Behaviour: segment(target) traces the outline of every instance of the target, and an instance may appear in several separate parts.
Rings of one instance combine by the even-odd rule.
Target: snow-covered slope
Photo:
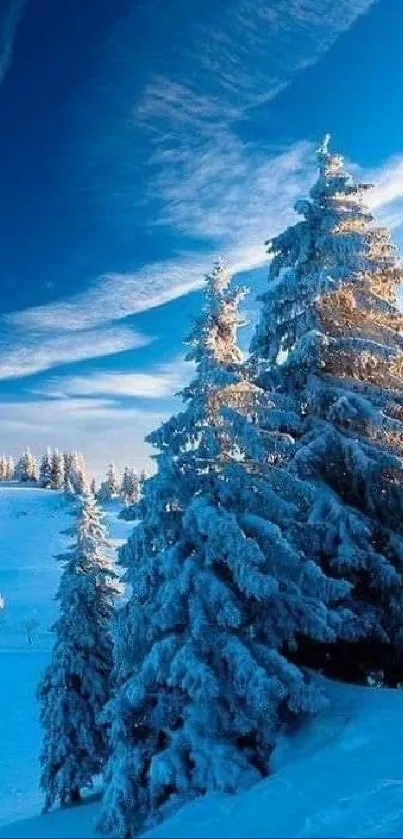
[[[26,649],[28,645],[27,624],[32,626],[30,631],[36,647],[39,641],[42,648],[48,638],[48,629],[55,615],[55,605],[53,598],[57,585],[60,569],[53,555],[62,551],[67,539],[59,534],[73,523],[68,513],[69,507],[59,493],[34,488],[16,487],[0,488],[0,590],[5,598],[6,606],[2,619],[0,635],[0,651],[11,648]]]
[[[271,778],[236,798],[205,800],[184,808],[180,814],[149,834],[155,839],[209,837],[301,837],[403,837],[403,692],[333,685],[328,687],[332,703],[328,710],[293,737],[280,743],[274,762],[275,772]]]
[[[49,631],[56,614],[55,596],[61,568],[54,555],[64,551],[67,537],[60,533],[74,523],[70,513],[72,509],[60,493],[34,488],[0,486],[0,591],[5,598],[6,606],[0,618],[0,824],[35,814],[40,810],[42,799],[38,789],[38,756],[40,745],[40,735],[36,694],[37,684],[47,663],[52,639]],[[116,545],[134,526],[117,519],[119,505],[109,505],[106,518]]]
[[[211,796],[187,806],[173,818],[149,833],[149,839],[235,837],[403,837],[403,692],[334,685],[328,685],[330,708],[291,737],[281,742],[275,754],[273,777],[235,798]],[[38,756],[40,740],[35,690],[48,658],[51,638],[48,629],[55,615],[54,597],[61,568],[53,556],[64,549],[65,541],[61,531],[72,524],[68,506],[59,493],[23,488],[0,488],[0,590],[6,598],[6,610],[0,628],[0,837],[71,839],[95,837],[95,826],[99,806],[97,802],[40,817],[41,797],[38,791]],[[112,537],[119,543],[131,530],[134,524],[117,519],[118,505],[109,505],[106,511]],[[35,618],[38,624],[32,631],[31,647],[28,642],[26,618]]]
[[[275,755],[275,772],[270,779],[235,797],[209,796],[184,808],[173,818],[147,834],[147,839],[212,839],[248,836],[252,839],[296,837],[403,837],[403,693],[398,691],[329,685],[330,708],[290,738],[281,742]],[[11,824],[0,830],[0,836],[9,839],[82,839],[94,837],[98,804],[91,804]]]

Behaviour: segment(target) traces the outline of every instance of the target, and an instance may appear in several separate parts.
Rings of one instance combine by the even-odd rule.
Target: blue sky
[[[144,466],[148,453],[142,437],[178,405],[172,396],[189,374],[182,352],[182,338],[198,308],[203,277],[217,255],[224,255],[233,273],[252,289],[245,308],[252,323],[256,313],[255,295],[264,287],[267,266],[263,241],[293,220],[293,202],[306,192],[314,176],[313,150],[320,136],[330,130],[335,148],[346,156],[356,171],[377,184],[370,199],[376,215],[392,226],[395,240],[403,244],[403,124],[400,103],[403,75],[401,52],[403,9],[400,0],[271,0],[103,0],[0,0],[0,230],[1,252],[0,315],[0,397],[1,449],[15,453],[28,444],[39,453],[47,444],[84,449],[92,470],[99,474],[110,460]],[[251,326],[242,339],[245,347]]]

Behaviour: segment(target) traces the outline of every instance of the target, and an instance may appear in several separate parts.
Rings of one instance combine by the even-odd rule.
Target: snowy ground
[[[174,818],[150,832],[147,839],[206,839],[249,836],[253,839],[337,837],[403,837],[403,692],[334,685],[327,686],[331,702],[329,709],[290,738],[281,742],[274,755],[274,773],[271,778],[237,797],[211,796],[187,806]],[[54,617],[55,605],[52,600],[57,586],[60,569],[52,555],[65,547],[60,531],[71,524],[67,506],[59,494],[35,489],[2,489],[0,493],[0,589],[6,597],[7,607],[0,634],[0,839],[94,839],[99,804],[93,800],[79,807],[40,816],[41,799],[37,789],[38,773],[37,758],[40,742],[35,695],[36,686],[47,660],[50,640],[48,628]],[[120,543],[131,531],[133,523],[117,519],[118,505],[110,505],[106,511],[113,539]],[[29,646],[25,617],[33,614],[39,622]]]
[[[147,839],[217,839],[249,837],[253,839],[274,838],[314,839],[328,837],[386,837],[396,839],[403,836],[403,694],[397,691],[329,685],[329,694],[332,701],[329,709],[291,738],[280,743],[275,756],[275,772],[270,779],[235,797],[210,796],[186,807],[173,818],[147,834]],[[92,804],[15,823],[0,829],[0,837],[13,839],[93,839],[99,804]]]
[[[61,568],[54,556],[66,548],[67,537],[60,532],[73,525],[72,508],[59,493],[33,488],[2,486],[0,490],[0,592],[7,602],[4,612],[0,617],[0,670],[1,674],[0,699],[0,825],[37,813],[41,807],[41,797],[38,790],[38,765],[37,760],[40,744],[40,733],[37,714],[36,689],[41,675],[47,663],[52,639],[49,629],[56,615],[55,595]],[[119,504],[111,504],[106,511],[107,521],[114,544],[119,544],[132,531],[133,523],[118,520]]]
[[[273,777],[235,798],[202,800],[183,809],[178,815],[148,835],[154,839],[188,839],[222,837],[270,837],[303,839],[319,837],[403,837],[403,732],[401,723],[403,716],[403,693],[396,691],[333,685],[328,689],[332,700],[330,709],[290,739],[281,743],[275,756]]]

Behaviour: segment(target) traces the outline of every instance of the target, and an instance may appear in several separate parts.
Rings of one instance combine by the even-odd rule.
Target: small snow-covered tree
[[[68,472],[64,472],[63,489],[64,494],[67,499],[73,499],[76,494],[70,477],[70,473]]]
[[[12,456],[8,456],[6,459],[6,470],[5,468],[6,475],[6,479],[9,480],[13,480],[15,476],[15,466],[14,461]]]
[[[403,317],[397,305],[396,291],[403,274],[387,229],[377,226],[363,201],[369,185],[356,184],[345,168],[342,157],[330,152],[328,137],[318,151],[319,175],[308,200],[298,201],[296,209],[303,219],[269,242],[271,261],[268,292],[263,297],[263,309],[251,350],[260,366],[260,383],[269,389],[278,405],[288,403],[288,414],[282,413],[283,429],[288,426],[293,443],[289,450],[291,471],[317,488],[309,519],[317,531],[322,528],[321,567],[352,584],[352,606],[362,626],[354,645],[321,650],[322,663],[347,678],[364,677],[369,667],[384,668],[386,680],[395,680],[395,669],[403,669]]]
[[[41,756],[42,771],[41,786],[45,794],[45,811],[57,803],[62,806],[79,801],[81,789],[91,785],[93,777],[101,771],[105,755],[105,728],[98,718],[109,696],[111,684],[112,653],[111,624],[117,587],[115,574],[108,554],[109,548],[100,513],[92,496],[86,493],[83,498],[77,525],[76,538],[71,550],[62,558],[65,564],[58,591],[59,617],[54,627],[55,639],[51,660],[39,689],[44,740]]]
[[[69,472],[69,478],[76,494],[81,495],[85,492],[87,484],[87,480],[86,467],[84,457],[81,452],[74,452],[71,456],[71,460]]]
[[[121,496],[124,500],[125,504],[118,517],[129,521],[138,519],[138,502],[142,493],[145,480],[145,475],[144,471],[141,472],[139,478],[133,469],[126,466],[123,477],[121,491]]]
[[[114,835],[131,836],[139,814],[150,821],[175,809],[193,797],[210,791],[235,792],[267,775],[278,726],[286,716],[318,710],[322,696],[306,674],[290,662],[288,654],[302,635],[332,642],[351,615],[331,604],[346,596],[350,588],[327,577],[314,561],[315,547],[312,533],[307,540],[305,522],[313,492],[309,485],[259,459],[266,453],[255,421],[268,409],[260,389],[250,383],[236,341],[241,291],[228,288],[229,277],[219,264],[207,278],[203,311],[190,338],[188,359],[196,362],[196,376],[183,393],[185,409],[148,437],[157,450],[157,474],[147,479],[138,507],[140,521],[121,553],[132,595],[120,613],[115,652],[116,695],[107,706],[112,752],[108,766],[102,828]]]
[[[64,471],[65,474],[68,474],[70,470],[72,463],[72,453],[68,451],[64,451],[63,453]]]
[[[39,476],[39,465],[38,458],[34,455],[31,454],[31,461],[30,468],[31,480],[35,482],[38,482]]]
[[[95,497],[96,495],[96,483],[95,478],[92,478],[90,482],[90,491]]]
[[[112,496],[109,482],[106,480],[102,481],[96,493],[96,498],[99,503],[107,503],[112,500]]]
[[[16,467],[16,478],[21,482],[34,482],[38,480],[38,475],[39,473],[37,460],[28,447],[19,460]]]
[[[62,489],[64,485],[65,473],[65,467],[64,456],[59,450],[55,449],[52,453],[51,458],[51,481],[50,485],[51,489],[56,490]]]
[[[139,480],[134,469],[126,466],[123,475],[120,493],[124,501],[129,504],[136,503],[139,496]]]
[[[50,448],[48,447],[42,458],[40,463],[39,474],[39,483],[42,488],[48,488],[51,486],[52,472],[52,453]]]
[[[106,479],[102,481],[96,495],[97,500],[101,503],[108,503],[119,495],[119,483],[115,467],[113,463],[110,463],[108,469]]]
[[[0,458],[0,481],[8,480],[7,479],[7,456],[3,454]]]
[[[109,489],[110,494],[111,498],[119,495],[119,481],[118,477],[114,463],[109,463],[106,479],[106,483]]]

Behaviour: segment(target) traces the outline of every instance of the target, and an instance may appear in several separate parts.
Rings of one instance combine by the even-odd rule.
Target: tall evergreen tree
[[[63,453],[63,457],[65,473],[69,471],[72,463],[72,452],[68,451],[64,451]]]
[[[108,555],[109,547],[99,511],[92,496],[84,494],[77,524],[76,538],[71,550],[62,559],[65,564],[58,591],[59,617],[54,627],[55,641],[50,664],[40,686],[41,719],[44,730],[44,740],[41,758],[42,769],[41,786],[45,794],[45,811],[57,802],[62,806],[79,801],[81,788],[90,786],[93,778],[102,768],[105,755],[105,728],[98,718],[110,694],[112,658],[111,623],[115,596],[117,592],[116,578]]]
[[[41,487],[46,488],[50,488],[51,484],[52,474],[52,453],[50,448],[48,447],[46,451],[41,460],[39,472],[39,483]]]
[[[62,489],[64,485],[65,475],[65,463],[63,454],[57,449],[52,452],[51,459],[51,481],[50,485],[51,489],[56,490]]]
[[[75,493],[78,495],[82,495],[85,491],[87,486],[87,480],[86,467],[84,457],[81,452],[72,452],[69,473],[69,477]]]
[[[318,151],[319,175],[308,200],[300,200],[295,207],[303,219],[269,242],[271,261],[268,292],[264,296],[261,318],[251,350],[260,365],[260,382],[271,391],[278,408],[288,405],[288,413],[278,409],[279,427],[290,430],[290,468],[293,473],[312,482],[317,490],[309,521],[322,530],[321,567],[352,583],[352,604],[360,623],[361,641],[348,649],[321,650],[323,663],[330,661],[340,675],[362,678],[371,667],[384,668],[386,680],[402,679],[403,609],[403,502],[402,474],[403,432],[403,318],[397,306],[396,293],[403,274],[387,230],[376,225],[363,201],[369,185],[356,184],[345,168],[342,157],[330,152],[328,137]]]
[[[279,723],[285,716],[316,711],[322,702],[319,690],[302,671],[288,660],[287,650],[295,645],[300,634],[332,642],[347,615],[330,604],[347,593],[349,586],[329,580],[309,556],[313,544],[305,540],[304,518],[312,493],[308,486],[258,459],[265,452],[254,424],[261,409],[259,389],[249,383],[236,341],[241,291],[228,289],[229,277],[220,265],[207,277],[204,308],[190,338],[188,359],[196,361],[196,377],[183,393],[185,409],[148,438],[157,450],[157,474],[147,479],[138,507],[141,520],[121,554],[133,595],[120,613],[115,652],[116,696],[108,706],[112,750],[107,776],[102,828],[116,835],[131,836],[139,814],[151,821],[192,797],[213,790],[234,792],[268,775],[270,757]]]

